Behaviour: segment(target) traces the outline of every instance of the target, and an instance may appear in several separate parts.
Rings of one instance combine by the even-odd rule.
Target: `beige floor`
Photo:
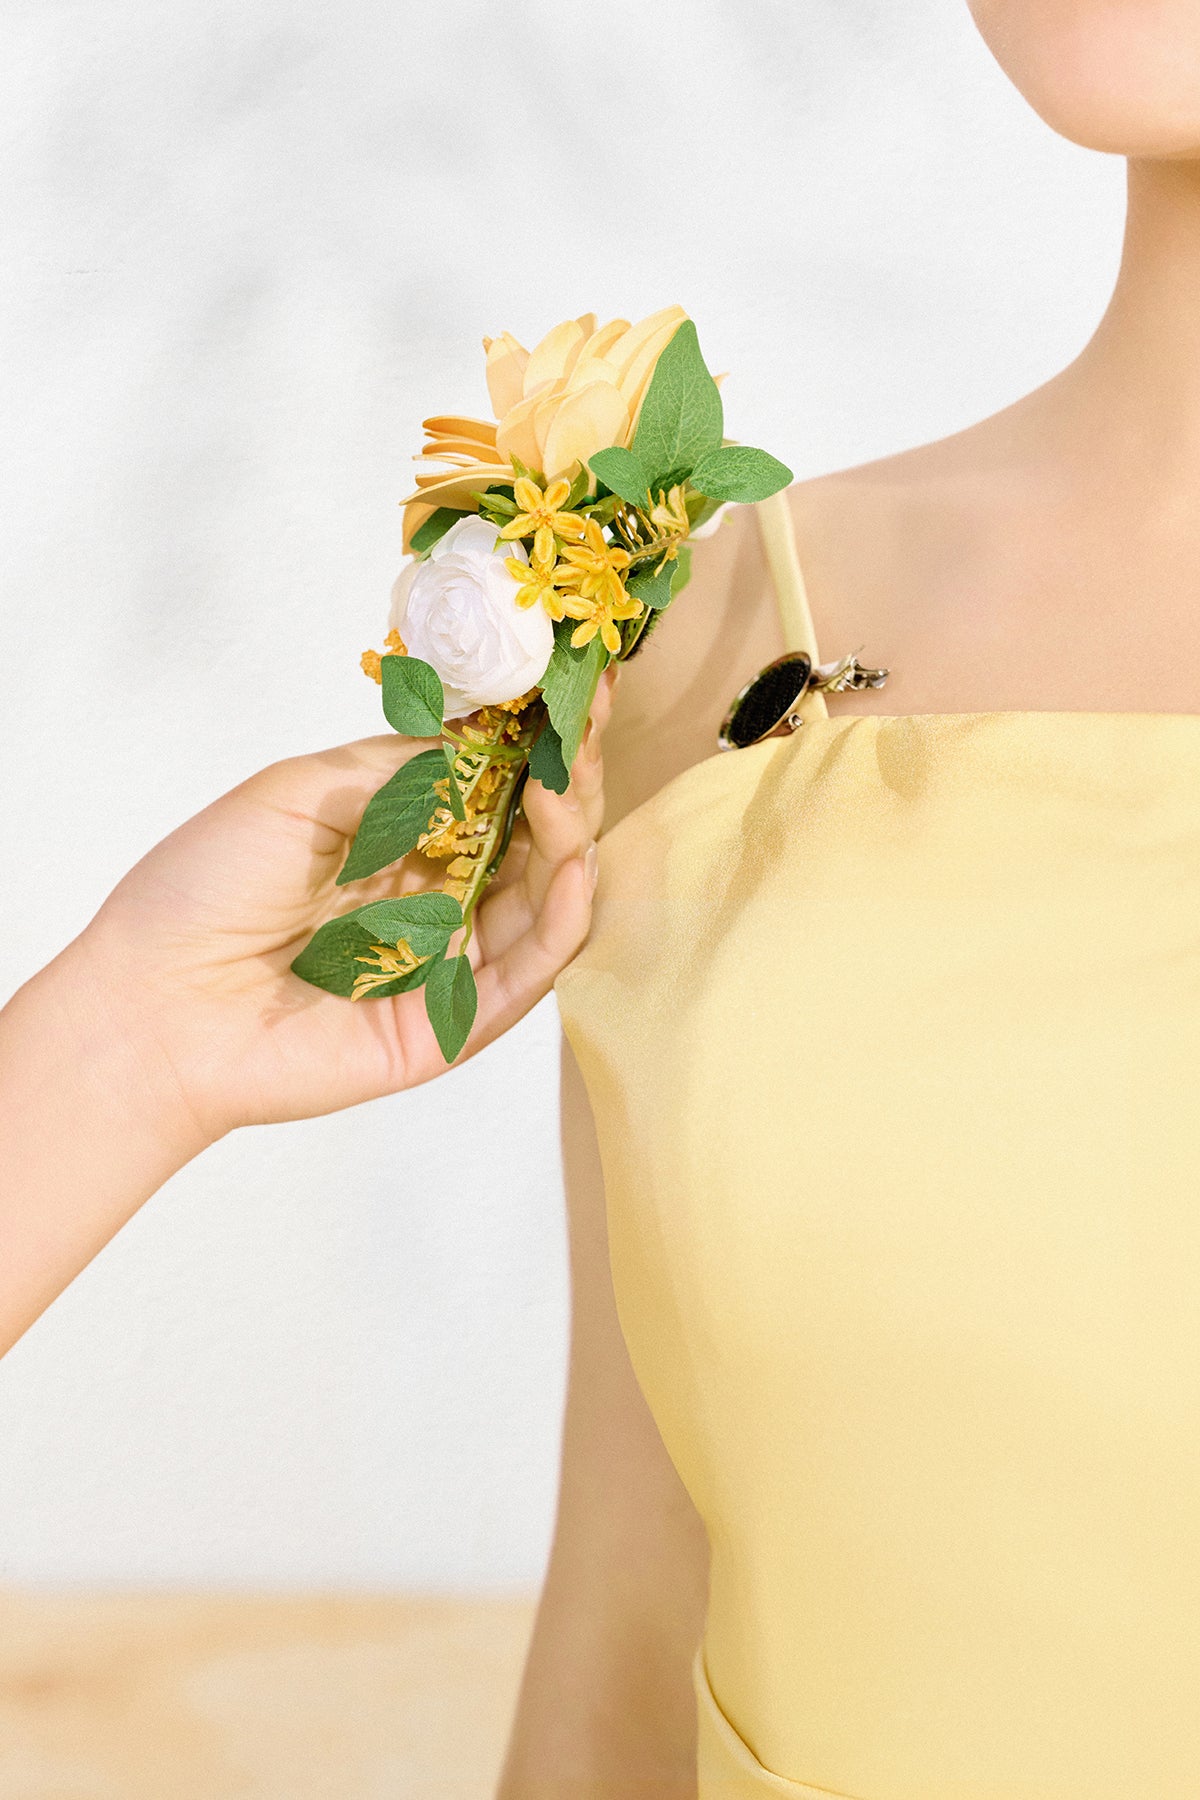
[[[0,1800],[489,1800],[499,1763],[532,1615],[525,1602],[346,1598],[80,1597],[0,1593]]]

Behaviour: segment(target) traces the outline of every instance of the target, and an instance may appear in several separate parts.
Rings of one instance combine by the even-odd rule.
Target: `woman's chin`
[[[1086,96],[1054,94],[1043,97],[1028,91],[1024,95],[1042,119],[1059,135],[1083,148],[1142,161],[1200,162],[1200,120],[1193,105],[1172,118],[1168,113],[1152,118],[1144,105],[1122,105],[1120,96],[1109,94],[1097,97],[1091,104]]]
[[[1194,0],[970,0],[974,20],[1001,68],[1036,112],[1056,133],[1088,149],[1142,159],[1200,160],[1200,17]]]

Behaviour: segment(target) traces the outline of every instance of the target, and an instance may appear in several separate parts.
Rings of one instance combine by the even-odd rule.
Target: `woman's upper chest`
[[[1132,490],[1127,496],[1022,466],[1017,473],[937,465],[927,473],[918,452],[881,465],[799,486],[791,495],[811,607],[824,657],[865,644],[868,658],[890,666],[886,691],[831,697],[830,712],[927,713],[976,710],[1200,712],[1200,511]]]

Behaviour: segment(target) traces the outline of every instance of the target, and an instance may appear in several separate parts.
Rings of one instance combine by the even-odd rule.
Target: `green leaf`
[[[368,904],[343,917],[353,918],[378,941],[393,943],[404,937],[416,953],[421,956],[439,944],[444,948],[449,938],[463,923],[462,907],[456,898],[436,890],[388,898]]]
[[[585,516],[595,519],[602,526],[610,524],[620,504],[620,497],[616,495],[606,495],[601,499],[594,501],[579,509]]]
[[[626,580],[625,585],[631,596],[639,600],[652,609],[657,609],[666,606],[672,597],[671,587],[673,564],[666,561],[657,571],[650,569],[636,573]]]
[[[708,521],[720,508],[723,502],[708,498],[689,487],[685,500],[685,509],[688,517],[689,529],[693,532]]]
[[[501,514],[506,518],[514,517],[519,510],[512,496],[511,491],[500,488],[490,488],[483,491],[474,491],[472,496],[484,510]]]
[[[400,902],[384,902],[359,908],[324,923],[290,966],[295,974],[313,985],[343,997],[350,997],[356,980],[371,966],[365,958],[374,943],[393,944],[405,936],[415,955],[431,958],[409,974],[372,989],[370,997],[384,998],[423,985],[437,961],[444,957],[446,945],[454,927],[434,930],[402,921],[394,923],[384,915],[369,923],[366,916],[377,914],[380,907],[395,906]],[[449,896],[412,896],[411,899],[445,899]]]
[[[404,735],[415,737],[430,737],[440,734],[444,712],[444,694],[441,680],[430,664],[414,656],[403,654],[388,654],[381,659],[382,701],[385,717],[394,730]]]
[[[645,469],[639,459],[630,450],[614,446],[600,451],[591,457],[589,466],[603,484],[632,506],[649,506],[649,484]]]
[[[564,793],[569,783],[569,770],[563,758],[562,740],[552,724],[547,721],[533,747],[529,761],[529,775],[558,794]]]
[[[465,805],[458,777],[456,766],[458,752],[455,746],[444,741],[442,747],[447,766],[448,780],[448,797],[451,812],[457,820],[464,821],[466,817]]]
[[[471,965],[465,954],[443,960],[433,966],[425,985],[426,1010],[446,1062],[452,1064],[465,1046],[475,1019],[477,1008],[477,990]]]
[[[439,508],[414,532],[410,542],[410,549],[419,556],[425,556],[446,532],[466,515],[461,511],[448,508]]]
[[[591,486],[589,471],[586,465],[581,465],[572,481],[570,489],[562,510],[571,511],[575,510],[587,495]]]
[[[569,769],[577,753],[599,677],[608,661],[608,655],[597,633],[585,646],[575,649],[569,640],[578,622],[567,618],[556,625],[554,646],[548,666],[542,678],[541,685],[551,722],[560,738],[565,766]]]
[[[697,490],[714,500],[750,503],[764,499],[786,487],[792,481],[792,471],[765,451],[741,445],[730,445],[709,450],[693,467],[690,479]]]
[[[723,426],[723,411],[720,393],[702,358],[693,321],[682,321],[660,355],[643,401],[637,427],[631,448],[655,489],[682,478],[700,458],[720,446]]]
[[[413,849],[442,800],[432,785],[445,774],[445,758],[440,747],[423,752],[410,760],[370,799],[345,863],[336,880],[339,886],[378,872]]]
[[[354,959],[363,955],[372,941],[369,933],[364,933],[355,922],[353,913],[324,923],[291,964],[292,971],[306,981],[329,992],[349,997],[355,981],[364,971],[364,965]]]

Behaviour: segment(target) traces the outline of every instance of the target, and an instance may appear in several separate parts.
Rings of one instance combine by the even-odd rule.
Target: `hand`
[[[422,992],[349,1003],[306,984],[290,972],[290,963],[318,925],[335,914],[387,895],[436,885],[436,869],[416,855],[376,877],[339,890],[334,883],[366,803],[387,778],[430,743],[387,735],[271,765],[182,825],[129,872],[67,955],[76,980],[109,997],[115,1030],[130,1032],[151,1064],[161,1059],[203,1138],[210,1141],[237,1125],[312,1116],[416,1085],[442,1072],[446,1066],[427,1020]],[[567,793],[560,797],[532,780],[526,784],[524,809],[500,872],[478,907],[469,953],[478,982],[479,1012],[464,1059],[507,1029],[543,996],[587,935],[594,878],[593,842],[603,813],[600,733],[611,706],[612,676],[605,676]]]
[[[390,735],[273,765],[221,798],[158,845],[124,878],[81,936],[0,1009],[0,1355],[5,1351],[146,1199],[185,1163],[234,1126],[324,1113],[427,1080],[445,1068],[418,992],[354,1003],[307,985],[289,971],[292,959],[325,917],[385,894],[430,884],[429,862],[416,857],[347,891],[334,884],[366,801],[401,764],[427,746]],[[525,809],[500,875],[478,909],[469,953],[477,972],[479,1008],[466,1056],[503,1031],[541,998],[587,934],[591,902],[590,855],[603,810],[599,733],[610,709],[612,680],[606,677],[566,796],[527,783]]]

